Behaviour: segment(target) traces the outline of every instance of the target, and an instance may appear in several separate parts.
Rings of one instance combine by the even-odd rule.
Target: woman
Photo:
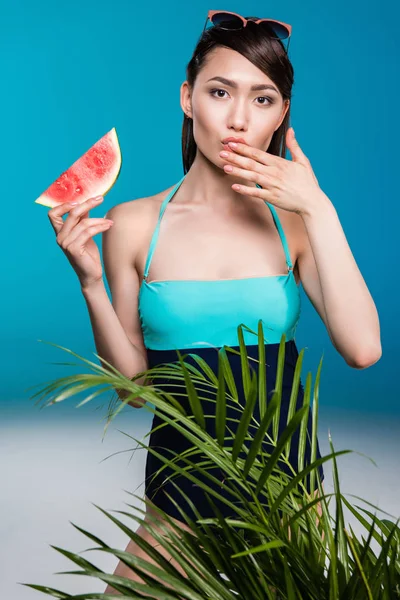
[[[321,189],[310,164],[289,127],[293,69],[282,40],[290,38],[291,27],[283,23],[212,11],[207,16],[211,26],[203,32],[187,68],[187,79],[181,86],[181,104],[184,114],[182,142],[184,175],[178,183],[156,195],[116,205],[107,214],[113,221],[87,218],[95,200],[91,199],[75,208],[63,205],[48,211],[60,244],[78,275],[91,319],[98,354],[130,377],[158,364],[177,361],[176,349],[201,356],[216,370],[218,349],[224,345],[238,349],[237,326],[243,323],[255,332],[260,318],[264,325],[268,391],[273,389],[281,334],[286,333],[284,380],[281,413],[281,429],[285,426],[292,380],[297,356],[295,333],[300,314],[300,283],[325,325],[335,348],[352,368],[365,368],[375,363],[381,355],[379,322],[376,308],[350,250],[332,202]],[[164,494],[165,489],[191,516],[195,517],[172,484],[161,485],[168,472],[152,477],[162,464],[149,451],[146,466],[146,496],[187,529],[173,503]],[[189,444],[168,425],[151,434],[150,446],[171,456],[168,449],[181,453]],[[190,481],[174,478],[204,516],[212,516],[207,500]],[[93,235],[103,231],[103,255],[105,271],[112,293],[112,306],[105,290],[101,263]],[[257,359],[257,339],[250,331],[242,330],[249,355]],[[240,388],[240,360],[234,353],[230,363]],[[114,573],[142,581],[120,562]],[[142,557],[146,554],[131,540],[126,550]],[[293,439],[291,458],[296,469],[298,435]],[[157,386],[174,393],[169,381],[157,378]],[[152,428],[164,421],[155,413]],[[140,526],[137,533],[150,540],[149,534]],[[206,426],[213,435],[213,418],[209,418]],[[303,389],[300,385],[298,406],[302,405]],[[206,402],[208,415],[216,403]],[[179,400],[189,410],[188,401],[179,396]],[[285,159],[287,146],[293,159]],[[231,419],[239,418],[231,406]],[[61,216],[70,211],[65,223]],[[157,149],[152,159],[157,165]],[[221,510],[230,515],[222,503]]]

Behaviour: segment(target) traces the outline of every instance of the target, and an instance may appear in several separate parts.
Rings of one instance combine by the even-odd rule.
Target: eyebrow
[[[205,83],[207,83],[211,81],[217,81],[222,83],[227,86],[237,89],[238,85],[235,81],[231,80],[225,78],[220,76],[217,76],[210,79]],[[259,91],[263,90],[270,89],[278,93],[279,93],[276,87],[270,84],[257,84],[250,87],[251,91]]]

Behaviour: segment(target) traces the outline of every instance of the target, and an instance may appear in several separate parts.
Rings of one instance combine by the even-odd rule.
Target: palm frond
[[[51,546],[82,569],[68,572],[97,578],[112,586],[119,594],[84,594],[73,596],[46,586],[22,584],[57,598],[89,599],[138,598],[237,600],[273,600],[284,599],[335,600],[341,598],[348,600],[382,600],[400,598],[400,537],[399,520],[380,519],[369,510],[354,505],[342,495],[339,482],[337,458],[352,450],[335,450],[329,433],[330,454],[317,459],[317,438],[321,358],[312,391],[312,375],[307,373],[302,404],[298,405],[304,349],[300,351],[296,362],[285,427],[280,431],[286,340],[282,335],[279,347],[275,388],[267,391],[264,326],[259,320],[257,333],[242,324],[238,326],[238,350],[225,346],[218,350],[217,374],[198,354],[177,352],[177,360],[154,367],[129,379],[102,358],[95,355],[106,366],[100,366],[63,347],[51,344],[81,360],[92,371],[50,381],[31,397],[48,406],[85,394],[80,407],[105,392],[124,392],[124,400],[117,399],[115,407],[109,406],[105,430],[126,404],[140,397],[145,400],[144,408],[159,416],[163,422],[153,430],[171,425],[190,444],[183,453],[171,451],[169,457],[129,435],[139,447],[151,453],[163,464],[153,477],[163,474],[176,493],[164,492],[191,531],[184,530],[156,505],[157,519],[136,506],[128,504],[129,510],[117,512],[145,528],[185,573],[185,577],[148,542],[118,518],[96,505],[98,509],[137,544],[154,563],[109,546],[97,536],[72,523],[74,527],[96,545],[86,550],[106,552],[118,558],[145,582],[105,573],[80,555]],[[188,495],[176,482],[181,478],[188,479],[204,493],[213,516],[205,518]],[[244,398],[241,402],[228,357],[229,352],[240,357]],[[208,402],[215,402],[215,438],[207,433],[203,399],[206,390]],[[334,493],[324,492],[318,468],[332,460]],[[345,523],[344,506],[348,508],[368,534],[358,539],[352,528]],[[258,359],[249,356],[244,341],[243,328],[257,336]],[[158,377],[168,378],[175,392],[169,393],[167,384],[162,390],[151,384]],[[289,461],[293,437],[298,432],[297,466]],[[223,493],[220,480],[212,474],[216,466],[223,475]],[[336,502],[335,515],[330,515],[329,506],[332,497]],[[311,447],[311,458],[306,465],[306,445]],[[184,409],[179,397],[187,398],[189,410]],[[223,504],[232,515],[225,518],[221,510]],[[143,376],[146,384],[140,385],[135,381]],[[371,546],[373,540],[380,552],[375,553]],[[138,502],[144,499],[128,491]],[[311,408],[311,436],[308,423]],[[133,511],[146,514],[143,519]],[[268,439],[269,452],[263,444]],[[185,360],[189,355],[194,365]],[[251,363],[258,364],[258,373]]]

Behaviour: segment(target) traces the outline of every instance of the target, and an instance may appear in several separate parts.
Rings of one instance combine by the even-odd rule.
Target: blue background
[[[126,538],[112,525],[90,526],[94,508],[81,521],[89,500],[108,507],[120,499],[123,476],[127,487],[144,479],[144,453],[132,463],[133,472],[104,463],[93,470],[94,453],[102,460],[100,420],[110,396],[104,396],[76,410],[75,398],[41,411],[29,398],[28,387],[71,374],[74,369],[49,363],[69,360],[69,355],[37,340],[44,340],[64,346],[91,360],[96,351],[87,310],[76,275],[58,245],[45,208],[33,202],[53,181],[113,126],[117,129],[124,163],[117,183],[91,217],[102,217],[114,204],[163,191],[182,178],[180,85],[209,8],[281,20],[293,25],[289,54],[295,69],[291,119],[299,143],[310,160],[322,188],[334,204],[353,253],[376,304],[380,316],[383,356],[377,364],[365,370],[351,369],[333,347],[325,327],[302,290],[302,314],[296,337],[298,349],[307,347],[301,379],[311,370],[314,379],[320,359],[324,353],[320,390],[320,443],[322,454],[328,454],[327,429],[348,448],[370,451],[384,470],[368,473],[366,459],[355,469],[355,455],[346,459],[352,467],[341,475],[358,495],[382,493],[386,507],[398,510],[398,438],[400,411],[398,384],[399,343],[398,248],[399,209],[398,200],[398,32],[399,10],[394,1],[284,2],[235,2],[210,5],[204,2],[156,2],[137,6],[133,2],[94,0],[60,2],[20,0],[1,4],[0,39],[2,142],[0,154],[2,176],[1,305],[0,477],[8,483],[0,494],[0,508],[9,520],[2,527],[0,562],[7,573],[5,597],[30,598],[34,595],[14,581],[42,582],[75,592],[106,587],[72,580],[70,576],[57,576],[51,581],[50,573],[72,567],[44,545],[51,543],[70,548],[72,529],[66,522],[69,518],[99,535],[109,526],[108,535],[125,547]],[[137,437],[150,429],[152,413],[127,407],[117,422]],[[330,490],[329,466],[326,470],[326,487]],[[72,539],[82,549],[82,536]]]
[[[46,362],[64,360],[66,354],[36,340],[52,341],[90,359],[95,349],[88,315],[76,275],[55,240],[47,215],[47,208],[33,203],[43,190],[112,127],[116,126],[124,160],[120,177],[100,207],[91,212],[91,217],[102,216],[114,204],[158,192],[174,184],[183,174],[180,149],[182,114],[179,102],[179,86],[185,78],[185,68],[203,26],[209,5],[202,3],[156,3],[149,12],[134,9],[128,2],[71,1],[63,4],[20,1],[6,7],[1,29],[3,95],[0,100],[3,115],[1,161],[3,169],[2,209],[3,259],[1,306],[2,322],[2,405],[34,416],[26,387],[69,373],[69,368],[49,366]],[[381,322],[383,357],[374,367],[360,371],[350,368],[332,346],[325,327],[302,290],[303,310],[296,338],[299,349],[307,346],[303,374],[310,370],[315,375],[320,357],[324,354],[320,402],[326,407],[400,414],[395,367],[399,359],[398,278],[398,241],[397,144],[399,127],[396,114],[398,47],[394,4],[377,3],[367,11],[363,2],[337,3],[323,9],[318,2],[271,4],[233,2],[219,9],[268,16],[293,24],[289,54],[295,69],[291,119],[301,146],[310,159],[323,190],[334,203],[353,253],[378,309]]]

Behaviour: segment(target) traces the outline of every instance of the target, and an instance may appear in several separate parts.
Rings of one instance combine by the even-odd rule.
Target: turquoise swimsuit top
[[[239,346],[237,329],[240,324],[247,326],[252,332],[242,329],[245,345],[257,345],[258,320],[262,319],[265,343],[279,343],[284,332],[286,336],[286,341],[293,340],[300,314],[301,305],[299,289],[294,276],[288,246],[284,232],[275,208],[267,202],[280,236],[285,253],[288,273],[284,275],[213,280],[177,280],[146,282],[158,237],[161,220],[167,205],[185,179],[186,174],[175,186],[163,201],[160,210],[158,222],[152,237],[145,267],[144,277],[139,291],[138,310],[145,347],[154,350],[170,350],[207,347]]]

